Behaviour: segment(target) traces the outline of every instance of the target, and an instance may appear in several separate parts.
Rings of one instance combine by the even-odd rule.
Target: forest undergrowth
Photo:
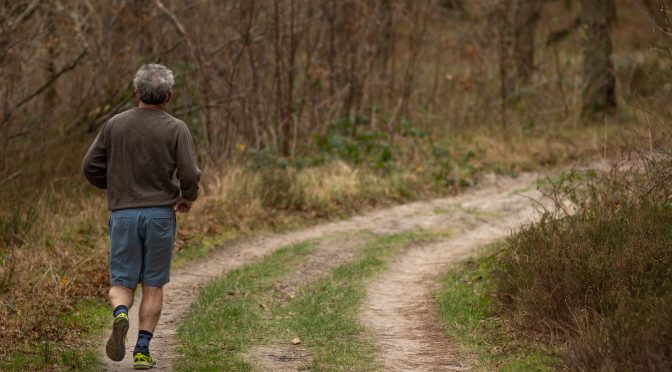
[[[474,258],[469,259],[447,273],[437,296],[438,310],[445,324],[447,333],[473,355],[477,368],[505,370],[597,370],[664,371],[672,368],[672,351],[669,346],[672,324],[670,286],[672,219],[669,182],[672,159],[669,144],[652,144],[648,151],[633,152],[605,169],[568,170],[539,182],[539,187],[550,201],[539,222],[523,227],[508,238],[485,248]],[[666,134],[658,137],[667,143],[670,137]]]
[[[280,231],[345,217],[368,209],[414,200],[452,194],[466,187],[477,186],[484,174],[492,172],[513,176],[518,172],[563,165],[602,155],[604,129],[598,126],[586,126],[573,132],[548,130],[516,133],[495,138],[486,132],[464,133],[459,140],[435,142],[423,135],[407,136],[404,145],[393,148],[391,159],[385,160],[385,150],[371,150],[372,144],[346,138],[321,147],[317,156],[287,160],[269,153],[248,152],[240,162],[222,169],[210,164],[204,167],[203,192],[191,213],[179,216],[175,264],[179,265],[233,239],[265,232]],[[81,360],[85,360],[91,324],[75,322],[81,303],[93,301],[103,308],[107,289],[107,216],[104,193],[87,185],[83,177],[73,175],[44,181],[43,186],[28,188],[19,177],[10,182],[13,195],[3,196],[0,211],[0,234],[3,248],[0,275],[2,333],[2,358],[7,364],[16,354],[33,355],[33,361],[42,366],[59,365],[78,367]],[[615,125],[608,130],[615,148],[626,144],[616,139],[632,131],[623,126]],[[78,162],[77,152],[64,153],[62,161]],[[72,357],[72,350],[79,350],[79,357]]]
[[[535,2],[515,0],[517,10],[492,1],[307,1],[274,0],[270,2],[233,1],[75,2],[17,0],[0,5],[0,93],[4,103],[0,109],[0,334],[0,370],[13,361],[32,369],[82,368],[95,362],[89,339],[106,310],[107,272],[107,218],[104,193],[89,186],[80,174],[81,159],[100,126],[111,116],[136,105],[130,81],[139,66],[150,61],[165,64],[175,72],[174,97],[167,110],[189,124],[204,172],[201,197],[190,214],[179,216],[175,266],[182,264],[232,240],[261,233],[294,229],[392,204],[453,194],[478,185],[488,172],[514,176],[519,172],[568,167],[577,162],[618,157],[623,149],[648,147],[669,117],[669,32],[661,32],[656,9],[645,10],[639,1],[618,0],[612,13],[584,7],[595,2]],[[608,80],[608,107],[582,104],[590,60],[585,54],[608,49],[612,55],[599,59]],[[596,24],[580,20],[590,11],[614,28],[605,34],[584,31]],[[608,48],[591,46],[588,36],[603,36],[599,41]],[[90,322],[81,322],[83,314],[93,314]],[[544,221],[556,227],[571,223]],[[600,111],[587,116],[584,111],[596,108]],[[523,25],[526,32],[512,32]]]

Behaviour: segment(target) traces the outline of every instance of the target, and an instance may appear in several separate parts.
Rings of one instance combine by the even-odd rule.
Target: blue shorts
[[[138,283],[154,287],[160,287],[169,282],[170,267],[176,228],[176,219],[172,207],[148,207],[117,210],[112,212],[109,221],[110,249],[110,259],[109,264],[111,285],[118,285],[135,289]]]

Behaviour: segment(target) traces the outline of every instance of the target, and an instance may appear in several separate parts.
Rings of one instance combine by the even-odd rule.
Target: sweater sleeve
[[[107,189],[107,152],[105,134],[107,122],[102,128],[88,150],[83,160],[82,167],[83,174],[90,183],[96,187],[103,189]]]
[[[192,137],[187,126],[183,125],[179,131],[177,141],[177,170],[176,174],[180,184],[181,193],[183,198],[190,201],[195,201],[199,193],[199,183],[201,171],[198,167]]]

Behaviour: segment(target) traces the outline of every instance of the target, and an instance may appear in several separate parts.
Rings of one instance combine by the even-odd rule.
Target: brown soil
[[[159,370],[171,370],[171,364],[176,355],[177,340],[175,336],[177,324],[185,317],[201,286],[229,271],[257,261],[281,247],[312,239],[321,239],[331,235],[364,231],[380,234],[426,229],[454,229],[457,225],[461,231],[469,231],[443,243],[411,248],[394,262],[389,272],[382,275],[369,288],[370,297],[362,317],[363,321],[372,326],[379,338],[384,356],[382,361],[385,366],[392,369],[435,370],[461,369],[464,365],[453,361],[448,342],[443,337],[434,317],[431,295],[435,277],[446,267],[478,246],[503,236],[511,229],[531,217],[531,201],[511,193],[530,185],[538,176],[524,173],[515,180],[504,178],[492,178],[488,185],[460,196],[406,204],[373,212],[342,221],[329,223],[290,233],[253,238],[221,248],[204,259],[197,260],[171,274],[171,281],[165,288],[163,314],[155,333],[151,348]],[[100,355],[107,370],[130,370],[132,365],[131,349],[137,334],[137,300],[130,313],[131,323],[126,358],[117,364],[106,358],[102,341]],[[316,278],[328,271],[328,267],[320,263],[330,260],[330,251],[339,249],[337,245],[331,245],[332,249],[318,250],[314,259],[309,258],[305,277]],[[269,347],[274,350],[265,355],[284,355],[280,348]],[[301,282],[288,283],[287,295]],[[261,357],[261,366],[269,359]],[[344,262],[351,257],[342,258]]]
[[[300,286],[324,278],[332,269],[356,258],[357,254],[356,249],[359,244],[363,241],[361,234],[339,234],[339,235],[325,239],[319,243],[314,251],[302,262],[297,270],[282,281],[275,284],[276,296],[280,296],[282,300],[288,300],[293,298]]]
[[[260,369],[264,371],[283,372],[307,370],[307,367],[310,363],[310,356],[308,350],[304,347],[300,345],[296,345],[267,345],[255,346],[248,352],[248,356],[255,365]]]

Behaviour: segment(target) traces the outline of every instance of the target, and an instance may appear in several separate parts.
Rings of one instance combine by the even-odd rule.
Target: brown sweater
[[[96,187],[107,190],[108,208],[114,210],[131,208],[174,205],[180,196],[191,201],[197,199],[201,172],[197,166],[192,137],[186,124],[163,111],[149,108],[136,107],[112,117],[101,129],[83,160],[83,172],[88,181]]]

